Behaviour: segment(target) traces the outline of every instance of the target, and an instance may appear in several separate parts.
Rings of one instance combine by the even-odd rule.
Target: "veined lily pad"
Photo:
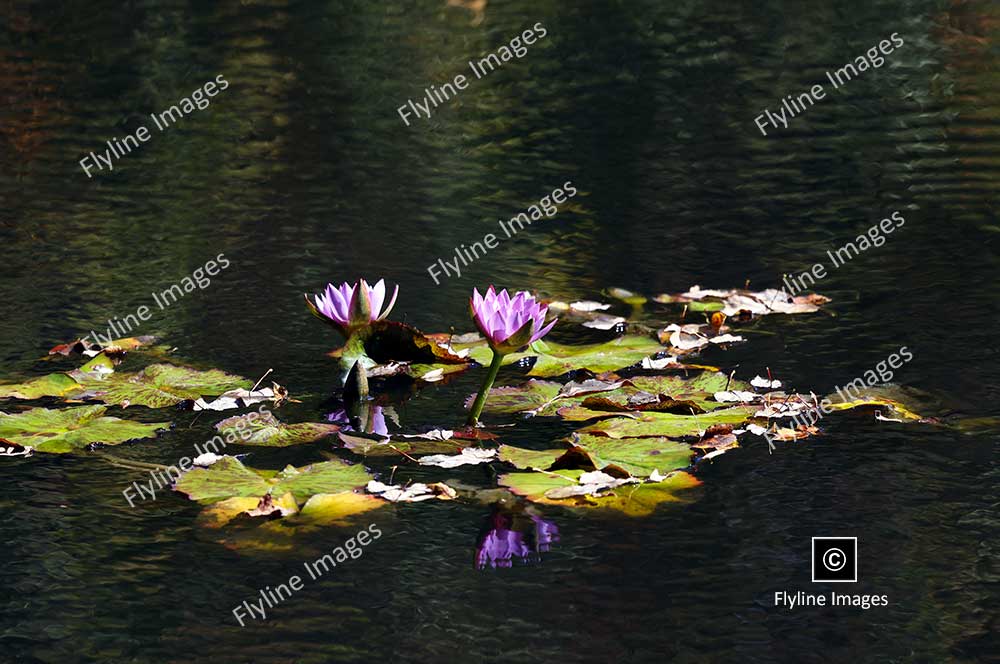
[[[8,384],[0,385],[0,398],[12,398],[29,400],[45,397],[54,397],[73,398],[82,394],[85,390],[82,384],[89,380],[101,379],[114,372],[114,367],[118,363],[103,352],[94,357],[79,369],[64,373],[55,373],[34,378],[19,384]]]
[[[236,433],[240,444],[261,446],[282,447],[313,442],[340,431],[340,426],[326,423],[308,423],[286,424],[281,422],[271,413],[266,411],[227,418],[215,426],[221,434]]]
[[[107,403],[125,406],[140,405],[156,408],[174,406],[188,400],[195,400],[203,396],[217,396],[231,390],[251,388],[252,382],[242,377],[229,374],[219,370],[204,371],[168,364],[154,364],[135,374],[116,373],[101,381],[87,381],[85,385],[92,396]]]
[[[507,487],[514,493],[534,502],[572,507],[601,508],[619,511],[628,516],[638,517],[651,514],[660,503],[686,500],[685,492],[699,485],[699,481],[688,473],[679,471],[659,481],[624,484],[593,495],[581,495],[564,498],[553,498],[546,495],[554,491],[577,487],[586,471],[576,470],[562,470],[546,472],[513,473],[499,477],[500,485]]]
[[[583,369],[598,373],[624,368],[640,362],[646,358],[665,349],[654,339],[645,336],[628,335],[603,343],[576,346],[538,340],[523,352],[510,354],[504,358],[504,364],[510,364],[527,357],[538,358],[527,375],[543,377],[552,377],[561,375],[574,370]],[[470,346],[470,357],[481,364],[488,365],[492,357],[492,352],[484,341]]]
[[[568,448],[564,448],[540,450],[533,450],[506,445],[500,445],[498,449],[498,459],[510,463],[519,469],[530,470],[548,470],[556,460],[565,454]]]
[[[618,417],[611,419],[605,419],[581,429],[580,433],[596,434],[614,438],[657,437],[661,436],[674,437],[699,435],[710,426],[716,424],[739,424],[754,416],[757,408],[739,406],[698,415],[680,415],[668,413],[648,412],[637,413],[630,417]]]
[[[104,416],[107,407],[97,405],[54,410],[35,408],[15,415],[0,413],[0,437],[25,447],[30,447],[39,452],[66,453],[82,450],[91,444],[100,443],[108,445],[116,445],[127,441],[154,436],[157,431],[169,428],[170,422],[144,423]]]
[[[262,498],[267,494],[280,497],[287,493],[291,493],[297,504],[302,504],[313,495],[325,493],[340,493],[364,486],[371,478],[363,466],[349,464],[339,459],[312,464],[301,468],[288,466],[280,472],[260,471],[246,467],[236,457],[224,456],[208,468],[194,468],[183,475],[175,484],[174,489],[185,494],[191,499],[206,504],[211,504],[234,497],[247,497]]]
[[[626,439],[622,440],[590,435],[576,435],[570,449],[530,450],[504,445],[499,448],[499,458],[521,469],[550,470],[572,469],[585,470],[600,470],[616,476],[628,475],[640,478],[650,476],[655,470],[662,476],[673,470],[689,467],[695,453],[689,445],[663,437]]]
[[[592,380],[564,385],[553,382],[533,379],[520,386],[492,388],[486,407],[488,412],[509,413],[521,412],[536,415],[554,415],[558,413],[566,419],[590,419],[594,417],[607,417],[609,412],[649,410],[662,412],[697,413],[720,408],[725,405],[714,400],[713,394],[729,385],[730,389],[744,389],[746,384],[716,372],[702,372],[690,378],[675,375],[635,376],[623,381],[604,381]],[[590,414],[582,418],[574,418],[575,411],[562,412],[567,406],[582,406],[595,411],[605,411],[601,414]],[[467,401],[467,408],[476,396],[472,394]]]
[[[22,383],[0,385],[0,398],[11,398],[28,400],[46,397],[61,397],[80,392],[82,388],[78,382],[65,373],[55,373],[31,379]]]

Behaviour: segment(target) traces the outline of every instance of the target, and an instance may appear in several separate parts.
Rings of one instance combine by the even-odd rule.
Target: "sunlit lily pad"
[[[117,361],[101,352],[78,369],[68,372],[55,373],[30,379],[22,383],[0,385],[0,398],[11,398],[28,400],[46,397],[59,397],[71,399],[85,393],[84,383],[90,380],[99,380],[114,372]]]
[[[576,446],[586,451],[593,460],[595,468],[604,470],[609,464],[623,469],[635,477],[648,477],[654,470],[664,475],[673,470],[689,467],[695,453],[689,445],[663,437],[630,439],[620,440],[601,436],[587,435],[579,435],[575,441]]]
[[[251,388],[253,381],[218,370],[200,370],[168,364],[154,364],[137,373],[131,374],[116,373],[99,382],[87,382],[88,391],[91,396],[107,403],[125,406],[143,405],[152,408],[160,408],[177,405],[188,400],[194,401],[203,396],[217,396],[232,390]]]
[[[741,424],[755,414],[757,408],[742,406],[738,406],[697,415],[681,415],[668,413],[648,412],[636,413],[630,417],[618,417],[611,419],[604,419],[581,429],[579,433],[588,433],[602,435],[614,438],[655,437],[663,436],[670,437],[692,436],[699,435],[710,426],[716,424]]]
[[[0,398],[10,398],[30,400],[45,397],[61,397],[80,392],[82,388],[78,382],[65,373],[55,373],[31,379],[22,383],[6,384],[0,385]]]
[[[575,435],[573,444],[567,449],[531,450],[505,445],[500,446],[497,457],[522,469],[549,470],[573,469],[584,470],[600,470],[618,476],[648,477],[655,471],[663,475],[673,470],[685,468],[690,465],[695,454],[691,446],[668,438],[636,438],[619,440],[601,436],[587,435]]]
[[[288,466],[280,472],[255,470],[247,467],[235,457],[226,456],[207,468],[194,468],[183,475],[174,486],[175,490],[185,494],[191,499],[206,504],[210,504],[235,497],[254,497],[261,498],[266,494],[281,496],[287,492],[292,494],[298,504],[302,504],[311,496],[322,493],[338,493],[364,486],[371,477],[362,465],[354,465],[338,460],[317,463],[300,468]]]
[[[223,435],[232,433],[236,434],[240,444],[249,445],[279,447],[310,443],[340,431],[340,426],[326,423],[306,423],[286,424],[280,421],[270,412],[259,413],[256,412],[228,418],[218,423],[215,428]]]
[[[561,470],[546,472],[514,473],[503,475],[499,478],[499,484],[508,488],[514,493],[534,502],[571,507],[593,508],[614,510],[633,517],[650,515],[660,503],[688,500],[690,496],[684,494],[701,483],[693,476],[681,470],[660,481],[629,483],[600,492],[596,495],[580,495],[567,498],[553,498],[546,496],[554,491],[578,486],[585,471],[577,470]]]
[[[507,445],[500,445],[498,449],[498,459],[511,464],[520,469],[527,470],[548,470],[555,461],[566,453],[567,447],[553,449],[539,450],[533,450]]]
[[[537,359],[527,375],[542,377],[555,377],[574,370],[586,369],[595,373],[601,373],[631,366],[654,354],[666,349],[650,337],[635,335],[627,335],[604,343],[583,345],[568,345],[538,340],[525,351],[508,355],[504,359],[504,364],[510,364],[527,357],[533,357]],[[470,357],[481,364],[487,365],[491,362],[492,352],[484,341],[470,346]]]
[[[713,394],[728,386],[732,390],[746,388],[747,384],[720,373],[707,371],[696,373],[692,378],[676,375],[634,376],[626,380],[608,381],[591,380],[563,385],[549,381],[532,379],[521,385],[495,388],[491,390],[486,408],[487,412],[502,413],[522,413],[542,416],[559,414],[566,419],[586,420],[598,417],[607,417],[608,413],[645,410],[689,414],[722,408],[725,404],[715,401]],[[584,417],[576,417],[581,411],[566,408],[580,405],[588,409]],[[475,396],[471,394],[466,403],[467,408]]]
[[[93,444],[115,445],[132,440],[155,436],[157,431],[169,428],[169,422],[143,423],[105,416],[106,406],[95,405],[54,410],[36,408],[17,414],[0,413],[0,437],[22,446],[33,448],[36,452],[67,453],[82,450]]]

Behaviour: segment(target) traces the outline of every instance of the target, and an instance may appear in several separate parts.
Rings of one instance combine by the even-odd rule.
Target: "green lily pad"
[[[0,385],[0,398],[12,398],[28,400],[49,397],[73,398],[82,394],[85,390],[82,384],[88,380],[101,379],[113,372],[117,362],[104,353],[100,353],[78,369],[68,372],[60,372],[34,378],[22,383]]]
[[[498,449],[498,459],[511,464],[520,469],[548,470],[555,461],[567,452],[567,448],[539,450],[531,450],[508,445],[500,445]]]
[[[500,485],[509,488],[512,492],[533,502],[571,507],[612,510],[634,517],[650,515],[659,504],[690,499],[685,493],[701,483],[687,472],[676,472],[660,482],[646,482],[622,485],[595,495],[574,496],[570,498],[555,499],[545,496],[546,492],[556,489],[575,486],[585,470],[561,470],[546,472],[514,473],[503,475],[498,480]]]
[[[80,384],[66,373],[56,373],[39,377],[20,383],[0,385],[0,398],[11,398],[28,400],[46,397],[62,397],[81,390]]]
[[[507,365],[528,357],[538,358],[527,375],[542,377],[555,377],[574,370],[585,369],[598,373],[629,367],[654,354],[666,349],[651,337],[636,335],[627,335],[604,343],[573,346],[538,340],[525,351],[505,356],[503,364]],[[483,365],[489,365],[493,352],[485,342],[478,343],[466,345],[470,350],[470,357]]]
[[[552,402],[559,395],[562,385],[555,382],[532,379],[521,385],[517,386],[494,387],[490,391],[485,408],[487,412],[511,414],[536,410],[544,405]],[[466,408],[470,407],[476,396],[474,393],[467,399]]]
[[[88,381],[84,383],[90,395],[106,403],[125,406],[141,405],[156,408],[175,406],[187,400],[195,400],[204,396],[217,396],[231,390],[251,388],[253,381],[218,370],[200,370],[168,364],[154,364],[137,373],[131,374],[115,373],[102,380]]]
[[[337,425],[326,423],[305,423],[287,424],[280,422],[271,412],[253,413],[227,418],[216,425],[217,430],[224,435],[232,433],[236,435],[239,443],[243,445],[281,447],[310,443],[335,433],[341,428]]]
[[[692,377],[677,375],[634,376],[625,381],[605,382],[593,380],[586,382],[591,385],[578,384],[562,385],[555,382],[532,379],[521,385],[492,388],[485,411],[495,413],[528,413],[541,416],[559,415],[566,419],[581,421],[596,418],[608,417],[615,412],[648,410],[662,412],[673,412],[682,414],[699,413],[721,408],[726,405],[713,400],[714,393],[725,390],[747,390],[750,385],[717,372],[703,371]],[[588,410],[566,409],[573,406],[581,406]],[[476,395],[471,395],[466,404],[467,409]],[[666,399],[654,399],[659,395],[665,395]]]
[[[175,490],[185,494],[191,499],[206,504],[210,504],[235,497],[262,497],[266,494],[279,497],[289,492],[300,505],[315,494],[350,491],[366,484],[371,477],[362,465],[352,465],[338,459],[314,464],[300,468],[288,466],[280,472],[260,471],[246,467],[235,457],[225,456],[207,468],[194,468],[183,475],[174,486]]]
[[[665,437],[697,436],[713,424],[740,424],[752,417],[758,408],[753,407],[739,406],[698,415],[680,415],[668,413],[648,412],[635,413],[630,417],[618,417],[602,420],[583,428],[578,432],[602,435],[612,438]]]
[[[637,438],[621,440],[591,435],[576,435],[572,446],[567,449],[530,450],[501,444],[497,457],[521,469],[546,470],[574,469],[579,470],[600,470],[616,476],[648,477],[654,470],[665,476],[670,471],[689,467],[695,453],[689,445],[663,437],[655,438]]]
[[[654,470],[664,475],[673,470],[689,467],[695,454],[690,445],[663,437],[626,439],[622,440],[599,436],[581,435],[576,438],[576,446],[586,451],[593,460],[595,468],[600,469],[613,465],[623,469],[635,477],[648,477]]]
[[[67,453],[81,450],[92,444],[116,445],[132,440],[154,436],[157,431],[169,428],[169,422],[143,423],[104,416],[107,407],[98,405],[54,410],[35,408],[15,415],[0,413],[0,437],[25,447],[32,447],[36,452]]]

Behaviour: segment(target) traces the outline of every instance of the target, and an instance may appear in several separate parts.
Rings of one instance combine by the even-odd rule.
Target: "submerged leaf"
[[[117,445],[126,441],[155,436],[156,432],[170,427],[168,422],[144,423],[103,416],[108,408],[99,405],[52,410],[36,408],[14,415],[0,413],[0,438],[25,447],[30,447],[39,452],[64,453],[79,451],[93,444]]]

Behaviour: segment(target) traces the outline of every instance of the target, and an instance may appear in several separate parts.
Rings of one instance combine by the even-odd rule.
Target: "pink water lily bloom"
[[[322,294],[314,296],[315,302],[314,311],[347,334],[356,329],[387,317],[394,305],[398,294],[399,286],[397,285],[389,302],[383,309],[386,297],[386,287],[384,279],[380,279],[373,287],[362,279],[353,285],[346,282],[337,287],[330,283]]]
[[[505,289],[497,293],[491,285],[485,294],[481,296],[476,288],[470,300],[471,314],[478,329],[487,339],[494,351],[504,354],[513,352],[545,336],[555,324],[556,320],[544,325],[548,307],[537,302],[534,297],[526,291],[519,291],[512,298]]]

